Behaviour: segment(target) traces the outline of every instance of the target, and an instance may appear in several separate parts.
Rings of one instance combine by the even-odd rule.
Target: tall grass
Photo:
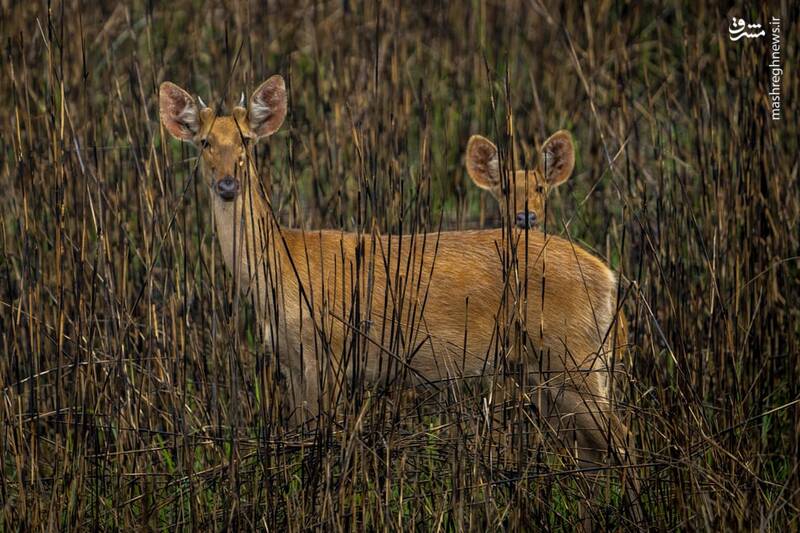
[[[1,137],[0,373],[1,529],[450,529],[574,529],[588,496],[583,476],[544,454],[521,398],[497,432],[488,429],[484,384],[442,384],[409,394],[399,387],[385,391],[353,390],[343,416],[328,417],[316,433],[297,434],[280,417],[275,360],[265,354],[251,303],[237,296],[219,255],[194,149],[169,140],[158,125],[157,86],[170,78],[223,108],[272,73],[284,74],[290,91],[290,115],[282,131],[256,153],[277,214],[287,226],[406,233],[500,225],[496,205],[468,181],[461,157],[471,133],[488,135],[518,167],[535,165],[537,146],[553,131],[566,127],[577,141],[576,175],[552,197],[546,230],[569,238],[604,258],[621,276],[620,301],[630,322],[630,379],[621,381],[624,412],[636,438],[639,517],[618,489],[625,469],[612,472],[589,507],[596,524],[610,529],[800,529],[800,281],[800,182],[798,178],[798,7],[787,2],[752,9],[714,7],[692,3],[549,3],[517,1],[418,6],[403,3],[188,2],[111,4],[76,2],[2,4]],[[767,39],[730,42],[726,31],[732,14],[765,24],[773,15],[782,18],[783,121],[770,121]]]

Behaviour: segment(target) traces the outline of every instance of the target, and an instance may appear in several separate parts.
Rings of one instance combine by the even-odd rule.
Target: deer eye
[[[540,193],[544,193],[544,187],[541,185],[537,185],[536,188],[536,192],[542,194]]]

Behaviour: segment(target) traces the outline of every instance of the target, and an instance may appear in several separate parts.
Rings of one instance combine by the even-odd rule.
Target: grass
[[[800,187],[798,177],[798,7],[787,3],[744,9],[676,2],[624,3],[474,2],[441,6],[340,2],[294,5],[176,0],[110,6],[76,1],[3,5],[0,150],[2,233],[0,247],[1,529],[343,529],[575,529],[586,494],[581,473],[570,470],[542,444],[518,400],[502,428],[489,431],[480,405],[489,385],[468,383],[417,392],[349,390],[343,417],[327,417],[316,434],[297,435],[279,417],[274,359],[264,355],[251,303],[235,297],[212,232],[207,192],[191,148],[168,139],[158,124],[157,87],[166,78],[199,92],[206,101],[229,105],[273,72],[288,79],[291,111],[282,132],[258,150],[259,165],[282,222],[295,227],[395,232],[500,225],[494,201],[470,183],[462,160],[467,140],[474,132],[489,136],[518,166],[533,166],[539,144],[558,128],[570,129],[576,141],[576,173],[551,199],[546,231],[567,236],[607,260],[623,279],[621,301],[630,322],[633,365],[620,393],[635,443],[643,515],[636,524],[619,488],[624,469],[610,470],[590,508],[600,528],[798,530],[800,431]],[[726,28],[733,15],[764,24],[774,15],[782,18],[783,120],[770,121],[767,40],[729,41]]]

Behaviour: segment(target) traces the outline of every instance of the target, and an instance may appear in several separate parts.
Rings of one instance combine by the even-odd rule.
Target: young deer
[[[534,228],[545,219],[545,202],[549,192],[569,178],[574,168],[574,150],[571,136],[566,130],[560,130],[547,139],[542,148],[539,168],[534,170],[507,171],[506,180],[502,179],[497,147],[489,140],[479,135],[472,135],[467,146],[466,163],[468,174],[477,186],[490,192],[499,203],[503,219],[506,220],[509,213],[514,216],[515,225],[520,228]]]
[[[614,320],[617,282],[614,274],[597,258],[566,240],[533,232],[492,230],[445,232],[435,235],[366,235],[333,230],[304,231],[279,226],[267,195],[260,195],[252,145],[278,131],[287,113],[287,97],[283,78],[275,75],[258,86],[245,106],[244,97],[231,116],[221,116],[172,82],[163,82],[159,94],[161,123],[175,137],[199,146],[201,167],[210,189],[214,223],[225,262],[239,288],[253,294],[268,343],[287,368],[287,393],[298,421],[317,415],[322,407],[335,404],[348,380],[379,386],[395,379],[417,382],[486,375],[502,370],[508,349],[496,346],[498,330],[524,318],[531,327],[528,342],[516,352],[525,353],[534,382],[552,393],[539,394],[536,407],[547,417],[559,438],[574,443],[581,461],[599,461],[607,449],[615,450],[626,432],[608,408],[607,377],[608,335]],[[498,254],[512,240],[518,244],[518,270],[505,274]],[[511,279],[524,280],[528,292],[515,295]]]

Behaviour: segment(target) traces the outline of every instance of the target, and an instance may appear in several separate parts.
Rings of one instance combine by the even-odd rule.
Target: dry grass
[[[400,391],[348,391],[347,416],[327,419],[316,434],[298,435],[286,429],[275,408],[274,360],[264,355],[250,303],[234,297],[212,233],[206,187],[196,174],[195,151],[165,138],[157,121],[157,85],[167,78],[199,91],[206,101],[230,103],[272,73],[283,73],[290,87],[290,115],[282,132],[257,154],[281,217],[287,225],[406,232],[497,224],[497,208],[469,182],[461,159],[470,133],[494,137],[517,164],[530,166],[539,144],[555,129],[570,128],[578,144],[576,174],[554,199],[546,231],[568,236],[606,259],[624,279],[621,301],[631,322],[633,371],[621,394],[636,438],[642,516],[635,516],[619,489],[620,469],[609,472],[602,495],[589,507],[597,524],[613,529],[798,529],[800,432],[800,187],[798,177],[798,7],[789,3],[743,12],[687,3],[542,4],[537,0],[417,7],[402,2],[313,4],[240,2],[139,2],[115,8],[77,1],[16,4],[3,0],[0,94],[2,253],[0,257],[2,530],[61,529],[468,529],[521,528],[574,529],[585,494],[582,477],[543,452],[522,402],[512,405],[500,436],[484,427],[480,384],[444,385],[412,397]],[[729,42],[726,29],[732,14],[765,23],[773,15],[783,19],[783,121],[769,120],[767,40]]]

